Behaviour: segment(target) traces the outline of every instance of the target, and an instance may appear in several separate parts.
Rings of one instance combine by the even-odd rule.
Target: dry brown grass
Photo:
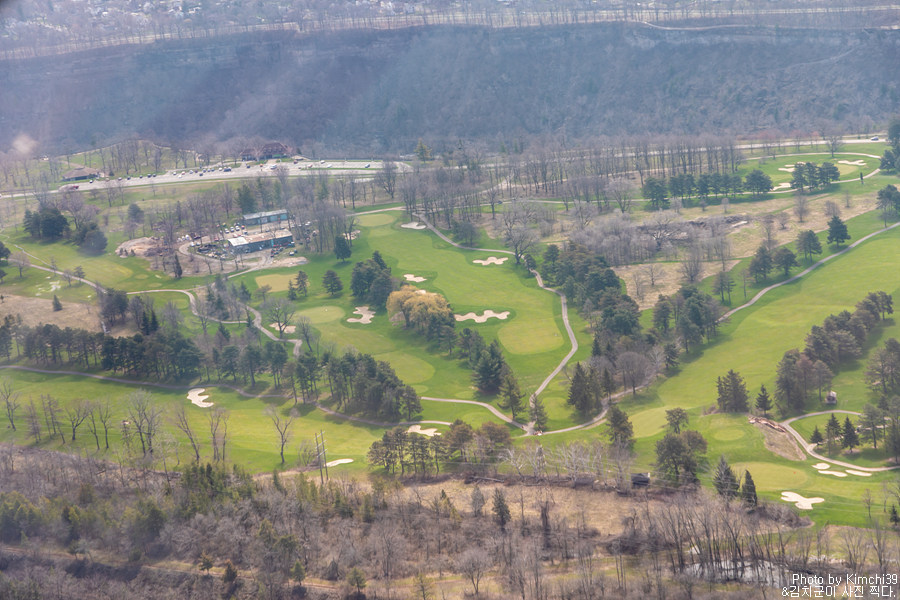
[[[539,503],[545,499],[550,499],[552,518],[564,517],[571,523],[582,522],[588,527],[596,529],[601,535],[619,535],[623,529],[623,519],[631,514],[634,509],[644,506],[639,494],[632,496],[623,496],[611,491],[597,491],[588,489],[531,485],[504,485],[483,481],[478,484],[486,500],[484,511],[490,513],[492,496],[498,486],[504,494],[514,521],[520,519],[523,507],[526,518],[534,520],[540,518]],[[465,513],[470,512],[470,500],[474,485],[456,479],[435,483],[429,483],[406,487],[400,492],[413,501],[419,499],[426,504],[439,496],[443,489],[458,510]],[[660,500],[649,500],[651,508],[662,504]],[[602,505],[602,510],[596,510]]]
[[[680,262],[668,262],[666,263],[654,263],[654,267],[658,272],[654,279],[656,285],[650,286],[649,265],[645,264],[630,265],[614,267],[616,274],[625,281],[628,295],[637,302],[641,310],[652,307],[656,302],[659,295],[673,295],[684,283]],[[711,275],[722,268],[721,262],[716,261],[703,263],[701,278]],[[638,293],[635,275],[643,282],[643,295]],[[731,270],[738,260],[726,261],[725,270]]]
[[[48,299],[10,295],[3,295],[3,301],[0,305],[0,319],[6,315],[21,315],[24,324],[32,327],[41,324],[54,324],[62,328],[69,327],[87,329],[91,331],[100,331],[100,324],[96,308],[88,304],[69,302],[62,302],[63,310],[54,312],[52,308],[52,300]]]

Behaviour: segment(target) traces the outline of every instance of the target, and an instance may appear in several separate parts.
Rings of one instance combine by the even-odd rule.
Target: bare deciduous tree
[[[279,410],[272,406],[270,406],[266,409],[266,413],[270,418],[277,432],[280,445],[280,450],[281,464],[285,464],[284,449],[290,440],[292,433],[290,429],[296,415],[293,410],[289,411],[287,415],[283,415]]]

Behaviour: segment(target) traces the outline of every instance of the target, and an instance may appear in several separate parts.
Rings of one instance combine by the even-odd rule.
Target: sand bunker
[[[836,161],[840,164],[842,164],[854,166],[859,166],[861,167],[866,165],[865,161],[860,159],[861,160],[850,161],[846,160],[842,160]]]
[[[788,502],[794,503],[798,509],[807,510],[811,510],[814,503],[824,502],[824,499],[819,497],[807,498],[793,492],[785,491],[782,494],[781,500]]]
[[[791,187],[791,184],[788,182],[782,182],[773,188],[773,190],[785,189]]]
[[[859,476],[869,477],[873,474],[872,473],[855,470],[851,469],[846,469],[846,473]]]
[[[404,228],[418,230],[426,229],[427,226],[418,222],[409,222],[411,223],[402,224],[401,227]]]
[[[795,166],[789,166],[785,167],[781,167],[777,170],[789,173],[793,173],[795,170]]]
[[[509,257],[504,257],[500,258],[493,256],[491,256],[486,259],[476,259],[471,262],[476,264],[480,264],[484,266],[495,264],[502,264],[507,261]]]
[[[208,408],[213,406],[215,404],[203,401],[210,397],[202,392],[205,392],[205,388],[193,388],[187,394],[187,399],[196,406],[203,408]]]
[[[284,328],[284,332],[287,333],[294,333],[296,330],[296,326],[292,325],[286,325]],[[278,326],[277,323],[271,323],[269,326],[274,329],[278,330]]]
[[[354,462],[354,460],[349,458],[345,458],[341,459],[337,459],[326,463],[326,467],[331,468],[342,464],[346,464]]]
[[[827,463],[818,463],[814,465],[813,464],[813,468],[819,470],[826,469],[830,469],[832,465],[831,465]]]
[[[363,324],[370,324],[376,312],[370,310],[368,306],[360,306],[355,309],[354,313],[361,316],[358,318],[348,318],[346,322],[357,322]]]
[[[414,274],[404,274],[404,278],[408,281],[418,283],[426,281],[426,278],[413,275]]]
[[[424,435],[428,437],[432,437],[436,435],[441,435],[436,428],[423,429],[420,425],[416,424],[409,427],[406,433],[418,433]]]
[[[486,310],[482,315],[478,315],[474,312],[470,312],[463,315],[458,314],[454,315],[456,321],[474,320],[477,323],[484,323],[490,318],[497,318],[501,320],[506,320],[511,312],[509,311],[505,311],[497,313],[492,310]]]
[[[835,471],[827,470],[820,470],[819,473],[821,474],[832,475],[836,477],[842,478],[847,476],[847,473]]]

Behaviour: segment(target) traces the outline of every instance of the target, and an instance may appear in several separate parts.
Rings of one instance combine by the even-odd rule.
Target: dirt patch
[[[96,332],[101,330],[96,308],[88,304],[72,302],[62,302],[63,310],[59,311],[52,311],[52,299],[35,298],[3,294],[3,301],[0,305],[0,319],[8,314],[13,316],[20,315],[24,324],[32,327],[41,324],[53,324],[63,328],[68,327],[84,329]]]
[[[125,241],[117,247],[115,252],[117,256],[130,256],[132,252],[137,256],[146,257],[154,256],[166,253],[162,244],[159,238],[151,237],[142,237]]]
[[[776,431],[766,424],[757,421],[754,425],[763,435],[766,449],[784,458],[794,461],[802,461],[806,459],[806,454],[800,447],[795,438],[787,433]]]

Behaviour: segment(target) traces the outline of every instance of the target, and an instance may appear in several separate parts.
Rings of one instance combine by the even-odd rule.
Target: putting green
[[[801,463],[794,467],[783,466],[767,462],[745,462],[732,465],[733,470],[737,476],[742,478],[745,470],[750,472],[759,491],[768,491],[799,490],[809,479],[807,464]]]
[[[358,223],[363,226],[372,227],[391,224],[396,218],[395,214],[384,212],[386,213],[379,213],[363,215],[358,218]]]
[[[374,356],[376,359],[387,362],[392,366],[399,377],[407,384],[414,384],[423,382],[428,380],[434,375],[435,371],[434,367],[427,362],[411,355],[403,351],[396,351]]]
[[[327,323],[341,319],[345,315],[345,311],[340,307],[332,305],[326,305],[299,311],[299,316],[304,316],[310,319],[311,324],[316,324]]]
[[[713,436],[716,440],[723,441],[732,441],[740,439],[746,436],[745,432],[739,429],[733,428],[731,429],[724,429],[716,431]]]
[[[288,288],[288,282],[294,279],[297,275],[289,274],[269,274],[255,277],[256,284],[260,287],[266,285],[270,286],[272,291],[286,291]]]

